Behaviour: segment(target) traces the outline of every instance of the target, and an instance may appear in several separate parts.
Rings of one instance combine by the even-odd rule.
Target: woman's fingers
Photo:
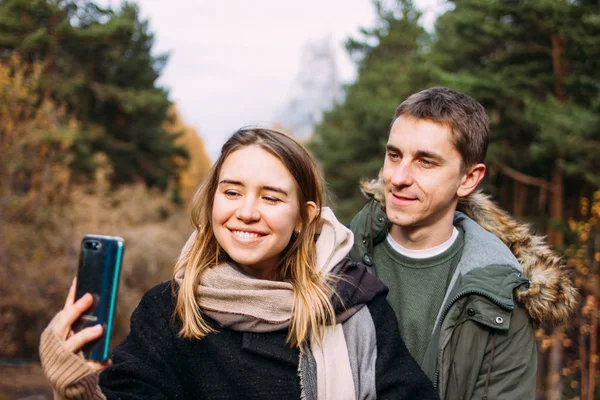
[[[65,305],[65,308],[59,312],[51,322],[51,328],[63,340],[67,338],[73,324],[93,303],[93,297],[91,294],[87,293],[77,301],[69,305]]]
[[[90,293],[87,293],[70,306],[68,306],[64,309],[65,313],[64,316],[65,322],[69,327],[87,310],[92,306],[94,300],[93,297]]]
[[[83,329],[75,334],[72,330],[72,324],[79,318],[94,304],[94,297],[89,293],[87,293],[75,302],[77,280],[76,277],[73,281],[66,299],[64,307],[61,311],[57,313],[50,323],[48,328],[54,332],[63,342],[64,350],[71,353],[81,355],[80,350],[87,344],[99,338],[103,333],[104,328],[100,324]],[[99,372],[109,367],[113,363],[109,360],[103,363],[88,361],[85,363],[94,371]]]
[[[85,345],[94,340],[99,338],[103,332],[103,326],[99,324],[94,326],[86,328],[75,334],[69,337],[64,343],[65,348],[71,352],[76,353],[80,351]]]
[[[76,276],[73,280],[68,293],[65,303],[65,308],[73,304],[75,299],[77,281],[77,277]]]
[[[98,372],[99,372],[111,366],[112,364],[112,359],[111,361],[110,359],[103,363],[88,361],[86,363],[93,371]]]

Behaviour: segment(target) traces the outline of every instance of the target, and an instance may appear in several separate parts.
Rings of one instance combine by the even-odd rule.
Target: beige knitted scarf
[[[240,268],[234,264],[224,263],[204,271],[197,289],[197,300],[202,310],[221,325],[239,331],[262,332],[275,331],[289,326],[294,298],[292,283],[258,279],[244,274]],[[184,271],[180,271],[175,278],[178,284],[182,283]]]

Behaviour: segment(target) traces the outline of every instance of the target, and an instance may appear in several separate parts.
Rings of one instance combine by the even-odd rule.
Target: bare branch
[[[509,177],[521,183],[526,185],[539,187],[542,189],[552,192],[551,185],[546,180],[525,174],[505,165],[501,164],[494,164],[495,167],[498,168],[500,172]]]

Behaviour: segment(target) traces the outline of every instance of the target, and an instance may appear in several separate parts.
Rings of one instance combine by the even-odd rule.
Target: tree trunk
[[[550,40],[552,48],[551,52],[552,58],[554,82],[554,96],[562,103],[566,102],[566,88],[567,74],[568,74],[564,58],[564,53],[566,45],[565,39],[555,35],[551,35]]]
[[[586,335],[582,329],[586,322],[585,317],[582,315],[579,319],[579,355],[580,377],[581,378],[580,385],[580,399],[584,400],[587,398],[588,388],[587,384],[588,380],[587,372],[587,354]]]
[[[598,287],[599,281],[598,273],[600,272],[600,259],[597,254],[600,254],[600,222],[596,222],[595,229],[591,231],[594,236],[591,242],[592,246],[590,275],[596,279],[596,284],[593,289],[593,303],[591,313],[590,351],[588,375],[588,399],[594,399],[595,385],[595,379],[597,370],[598,358],[597,348],[598,314],[598,302],[600,287]]]
[[[550,217],[551,221],[548,234],[549,243],[556,249],[562,248],[564,244],[564,236],[561,230],[564,217],[564,185],[563,172],[561,169],[561,157],[559,153],[553,167],[551,182]],[[564,58],[566,43],[565,39],[553,33],[550,38],[554,83],[554,95],[559,102],[565,103],[567,99],[566,90],[567,70]],[[550,354],[548,400],[559,400],[562,393],[562,383],[561,374],[563,353],[562,336],[564,328],[561,327],[556,329],[552,336],[552,346]]]
[[[519,218],[525,216],[525,208],[528,188],[517,181],[514,182],[513,201],[513,216]]]
[[[564,237],[556,225],[563,223],[564,211],[564,184],[563,173],[561,170],[561,158],[560,149],[553,167],[551,182],[551,188],[552,196],[550,206],[550,217],[553,221],[549,231],[549,242],[556,248],[561,248],[564,244]],[[560,103],[566,103],[567,99],[566,88],[566,83],[568,75],[564,54],[566,46],[566,40],[556,34],[550,36],[554,84],[554,95]]]
[[[552,171],[551,188],[550,215],[551,223],[548,236],[549,242],[555,249],[561,248],[564,244],[564,236],[561,230],[561,225],[564,219],[564,182],[563,173],[559,165],[561,160],[557,160]]]
[[[563,352],[562,342],[564,329],[563,327],[557,327],[552,334],[552,346],[549,355],[549,365],[548,376],[549,380],[547,396],[547,400],[560,400],[561,398],[563,386],[562,383],[561,375]]]
[[[597,369],[598,358],[597,349],[597,338],[598,316],[598,300],[596,296],[594,296],[593,304],[591,312],[592,313],[591,322],[590,345],[590,353],[588,373],[588,399],[594,400],[595,382],[596,373]]]
[[[550,211],[551,225],[549,231],[549,242],[555,249],[564,246],[564,236],[560,229],[560,225],[563,221],[564,205],[563,195],[564,187],[563,175],[559,165],[559,161],[557,161],[552,172]],[[549,379],[548,392],[547,396],[548,400],[560,400],[563,388],[561,376],[563,353],[562,337],[564,328],[559,326],[552,335],[552,346],[549,356]]]
[[[540,344],[538,341],[537,347],[538,359],[536,375],[536,393],[535,400],[545,400],[545,390],[544,392],[545,385],[546,367],[545,369],[546,364],[547,352],[540,352]]]

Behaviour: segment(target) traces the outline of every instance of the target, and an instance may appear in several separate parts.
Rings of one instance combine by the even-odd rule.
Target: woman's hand
[[[64,348],[70,352],[76,354],[88,343],[99,338],[103,332],[103,328],[100,324],[86,328],[77,333],[72,332],[72,324],[88,309],[93,305],[93,297],[90,293],[86,293],[85,295],[75,302],[76,277],[71,286],[63,309],[57,313],[50,323],[48,328],[54,332],[63,343]],[[112,365],[109,359],[108,361],[101,363],[86,360],[86,364],[94,371],[98,372]]]

